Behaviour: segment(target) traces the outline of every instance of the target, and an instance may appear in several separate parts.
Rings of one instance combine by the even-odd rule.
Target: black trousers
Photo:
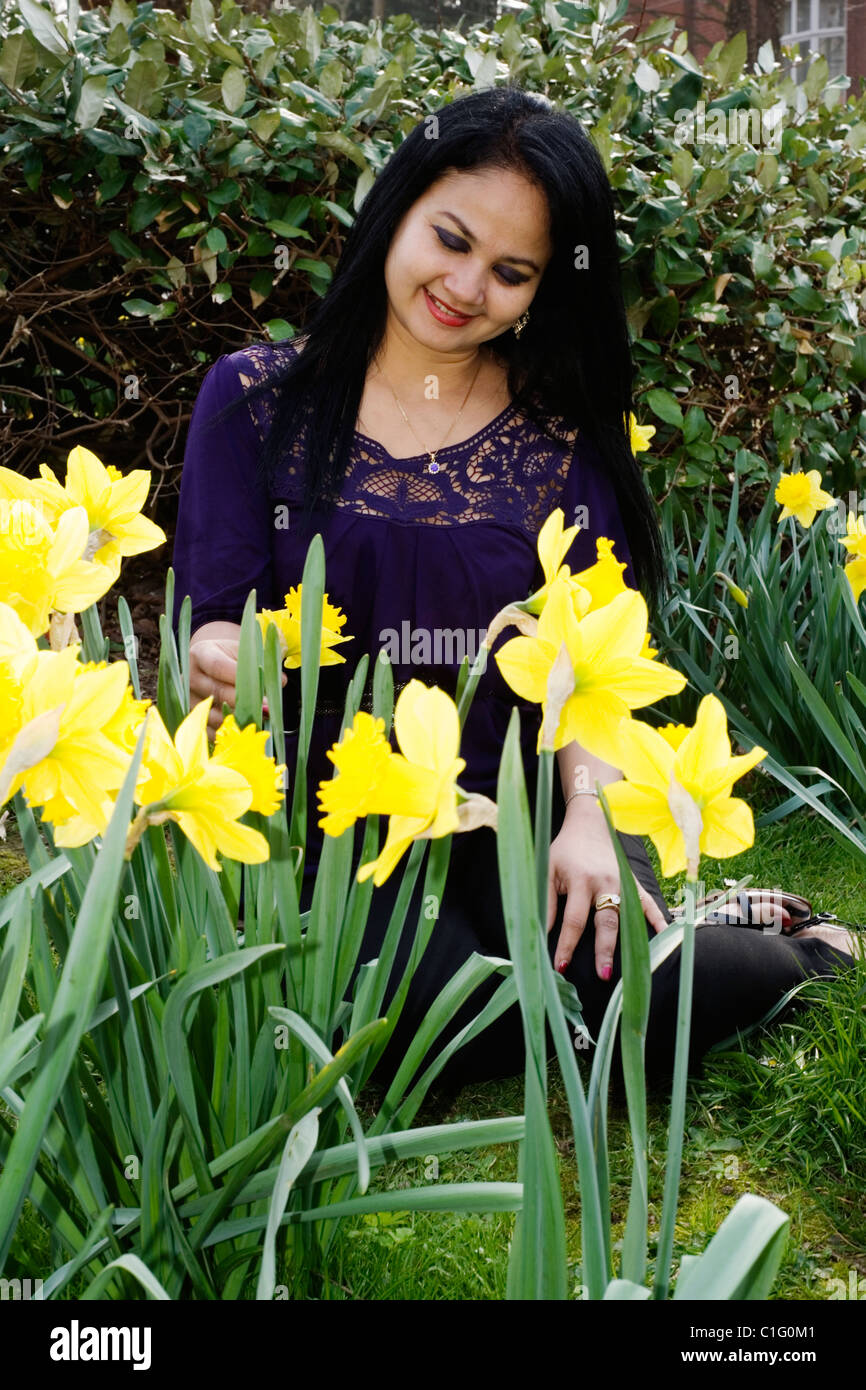
[[[729,925],[705,925],[696,930],[693,1005],[690,1060],[694,1070],[707,1048],[762,1018],[804,976],[826,977],[854,963],[852,957],[815,939],[796,940]],[[509,956],[499,888],[495,831],[487,827],[453,836],[450,862],[439,915],[413,980],[396,1029],[372,1079],[387,1083],[438,993],[471,953]],[[516,1075],[523,1070],[525,1058],[520,1010],[516,1004],[454,1055],[437,1084],[452,1089],[468,1083]],[[672,1074],[681,954],[678,948],[654,971],[646,1048],[646,1071],[651,1082],[660,1082]],[[617,944],[611,981],[604,982],[596,975],[594,953],[594,913],[593,909],[566,973],[577,989],[589,1030],[595,1039],[613,988],[621,976],[620,948]],[[400,884],[403,860],[387,881],[374,890],[359,964],[378,955]],[[619,834],[635,878],[657,902],[669,922],[671,917],[641,837]],[[478,988],[450,1022],[419,1070],[428,1064],[446,1041],[470,1021],[495,991],[503,977],[495,975]],[[407,961],[423,900],[423,866],[414,891],[384,1004],[392,997]],[[547,942],[552,960],[566,900],[563,895]],[[300,909],[310,906],[313,876],[304,885]],[[620,1063],[616,1057],[612,1077],[616,1085]],[[647,922],[650,940],[656,934]]]

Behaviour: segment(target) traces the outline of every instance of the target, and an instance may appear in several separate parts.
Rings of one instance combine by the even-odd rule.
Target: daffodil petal
[[[400,693],[394,711],[394,729],[401,751],[410,762],[435,770],[453,762],[459,746],[460,724],[456,705],[446,692],[435,687],[429,688],[419,681],[411,680]]]
[[[545,698],[549,673],[558,649],[534,637],[519,636],[510,639],[493,655],[503,678],[513,691],[524,700],[541,704]]]
[[[630,782],[618,781],[607,785],[604,789],[617,830],[627,834],[646,835],[656,834],[673,823],[666,797],[655,791],[637,786]]]
[[[701,850],[713,858],[726,858],[740,853],[754,845],[754,824],[753,815],[748,803],[738,798],[727,797],[718,799],[703,808],[703,832],[701,836]]]
[[[687,861],[684,835],[672,818],[668,825],[653,833],[650,837],[659,855],[662,877],[673,878],[687,868]]]
[[[661,795],[666,796],[675,753],[669,742],[654,728],[641,721],[629,718],[620,724],[619,735],[621,746],[618,756],[617,765],[630,782],[657,789]]]

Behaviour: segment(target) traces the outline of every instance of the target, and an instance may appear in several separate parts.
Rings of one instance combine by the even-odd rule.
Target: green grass
[[[708,1057],[702,1077],[691,1081],[674,1267],[684,1253],[700,1253],[742,1193],[753,1191],[777,1203],[791,1218],[790,1238],[773,1295],[778,1299],[827,1299],[833,1278],[866,1277],[866,1224],[860,1195],[866,1182],[866,1020],[866,965],[836,980],[811,984],[804,995],[815,1004],[745,1040],[743,1047]],[[346,1223],[315,1286],[318,1297],[341,1299],[487,1300],[504,1298],[508,1244],[514,1219],[510,1214],[446,1215],[411,1213]],[[862,859],[811,811],[758,830],[756,846],[731,861],[701,861],[706,888],[722,887],[724,878],[753,874],[752,887],[782,886],[809,896],[816,910],[831,910],[855,922],[866,922],[866,881]],[[424,1182],[515,1181],[518,1173],[514,1147],[489,1149],[384,1167],[374,1177],[375,1188],[395,1189]],[[575,1295],[580,1289],[579,1195],[566,1099],[554,1062],[550,1069],[550,1104],[566,1193],[569,1253]],[[523,1081],[519,1077],[466,1088],[448,1105],[428,1105],[418,1123],[483,1118],[522,1112]],[[632,1157],[625,1107],[614,1105],[610,1125],[612,1208],[618,1240],[624,1225]],[[666,1138],[667,1095],[662,1090],[650,1094],[649,1196],[651,1229],[659,1220]],[[54,1262],[49,1231],[27,1205],[12,1254],[32,1271],[52,1269]],[[14,825],[0,847],[0,894],[26,874]],[[736,787],[758,815],[781,799],[767,778],[753,773]],[[676,900],[678,881],[660,880],[668,902]],[[255,1297],[255,1277],[242,1296]],[[656,851],[648,841],[649,854],[658,873]]]

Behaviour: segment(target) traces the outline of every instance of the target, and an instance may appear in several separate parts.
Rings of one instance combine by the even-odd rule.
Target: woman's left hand
[[[585,929],[590,911],[597,897],[604,893],[621,893],[618,864],[604,816],[593,812],[565,821],[560,832],[551,842],[549,860],[547,932],[551,931],[556,916],[558,895],[565,893],[567,897],[555,957],[555,967],[560,972],[566,968]],[[595,911],[595,964],[599,978],[606,981],[611,978],[614,954],[619,928],[619,912],[612,907]],[[657,932],[665,929],[668,924],[656,902],[635,879],[635,883],[646,919]]]

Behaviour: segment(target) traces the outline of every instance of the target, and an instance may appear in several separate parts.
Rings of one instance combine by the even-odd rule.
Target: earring
[[[529,319],[529,311],[527,310],[512,325],[516,336],[519,338]]]

